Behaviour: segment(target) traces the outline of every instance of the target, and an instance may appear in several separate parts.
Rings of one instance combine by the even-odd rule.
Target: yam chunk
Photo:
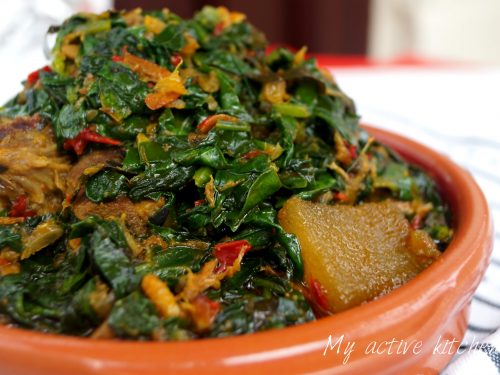
[[[440,254],[431,238],[424,231],[413,231],[406,219],[395,203],[388,202],[376,203],[368,203],[357,206],[318,204],[296,198],[290,198],[279,212],[278,219],[284,230],[297,236],[301,247],[306,281],[312,277],[322,285],[326,293],[330,310],[336,312],[347,309],[384,294],[398,287],[414,277],[436,259]]]

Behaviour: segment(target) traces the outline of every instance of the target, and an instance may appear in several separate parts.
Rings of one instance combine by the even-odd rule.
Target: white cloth
[[[457,359],[448,366],[443,373],[443,375],[456,375],[471,374],[475,373],[488,375],[489,374],[498,374],[500,371],[500,331],[498,331],[479,342],[469,347],[460,349]]]
[[[470,171],[479,183],[489,202],[495,223],[500,223],[500,108],[498,101],[500,97],[500,68],[483,68],[463,67],[445,68],[405,67],[391,68],[371,67],[367,68],[333,68],[332,72],[343,90],[354,99],[363,122],[385,128],[424,143],[446,154]],[[500,373],[500,331],[496,332],[500,325],[500,231],[496,228],[495,243],[490,266],[472,301],[470,321],[460,352],[443,373],[447,375],[464,375],[474,373],[485,375]]]
[[[61,24],[66,18],[77,12],[102,12],[112,7],[112,0],[17,0],[13,1],[0,1],[0,59],[1,63],[0,78],[0,106],[13,97],[22,89],[21,81],[25,80],[29,73],[46,65],[48,62],[44,52],[54,40],[53,36],[45,37],[49,26]]]

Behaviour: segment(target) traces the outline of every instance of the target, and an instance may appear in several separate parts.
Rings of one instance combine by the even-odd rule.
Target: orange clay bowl
[[[492,226],[487,203],[479,187],[469,174],[446,157],[420,144],[395,134],[367,126],[365,128],[380,141],[398,151],[406,160],[423,168],[437,181],[441,192],[453,211],[455,233],[453,241],[438,260],[407,284],[381,298],[332,316],[298,326],[235,337],[197,340],[185,342],[133,342],[90,339],[51,335],[19,329],[0,328],[0,373],[13,375],[58,374],[154,375],[171,373],[184,374],[257,373],[395,374],[438,373],[450,361],[465,333],[471,299],[487,267],[492,247]],[[351,355],[343,354],[353,344]],[[334,349],[327,348],[329,336]],[[342,344],[334,345],[343,334]],[[389,353],[390,341],[394,343]]]

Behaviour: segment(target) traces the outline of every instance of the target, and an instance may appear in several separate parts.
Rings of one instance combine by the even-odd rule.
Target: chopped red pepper
[[[8,213],[10,217],[27,217],[34,216],[36,215],[35,211],[31,210],[27,210],[27,199],[26,195],[22,194],[24,195],[19,195],[14,203],[13,203],[11,208]]]
[[[40,71],[51,72],[52,70],[49,66],[45,66],[41,68],[34,71],[29,74],[27,78],[27,82],[31,85],[35,84],[38,81],[39,77]]]
[[[253,150],[243,155],[243,158],[247,159],[251,159],[260,155],[264,154],[264,152],[260,150]]]
[[[334,196],[336,200],[343,202],[345,202],[349,200],[348,196],[344,193],[342,192],[336,192]]]
[[[0,258],[0,267],[3,266],[11,264],[12,263],[8,260],[3,258]]]
[[[320,282],[315,279],[311,276],[310,278],[309,285],[311,296],[311,297],[316,304],[321,308],[325,310],[329,310],[329,304],[325,289],[321,284]]]
[[[88,129],[85,129],[80,132],[79,136],[88,141],[91,142],[106,144],[111,145],[121,145],[121,141],[117,140],[107,137],[101,135],[95,132]]]
[[[246,240],[238,240],[216,244],[214,247],[214,254],[218,261],[219,261],[220,265],[216,270],[216,272],[223,272],[227,266],[232,266],[242,250],[245,253],[249,251],[252,247],[250,243]]]
[[[344,143],[348,150],[350,155],[353,160],[357,158],[357,146],[351,144],[346,141]]]
[[[198,199],[200,200],[196,200],[194,203],[194,206],[197,207],[202,205],[205,201],[205,199]]]
[[[123,58],[125,57],[117,55],[113,55],[112,57],[112,61],[117,62],[121,62],[125,59]]]
[[[199,330],[203,330],[208,329],[215,319],[215,318],[220,310],[220,306],[219,302],[210,299],[204,295],[200,294],[191,301],[193,308],[192,317],[193,315],[193,320]]]
[[[73,150],[78,155],[82,155],[88,143],[91,142],[117,146],[121,145],[121,142],[118,140],[103,136],[87,128],[81,131],[75,138],[66,140],[63,146],[65,150]]]
[[[237,122],[238,120],[236,117],[225,114],[217,114],[206,117],[203,121],[198,124],[197,128],[198,132],[205,134],[207,134],[216,124],[219,120],[226,121]]]
[[[82,155],[87,144],[87,142],[77,137],[73,138],[75,139],[70,139],[65,141],[63,145],[63,148],[68,151],[73,149],[77,155]]]
[[[225,27],[224,22],[219,22],[215,27],[213,33],[213,35],[217,36],[221,34]]]
[[[414,216],[411,222],[410,227],[415,230],[419,229],[421,224],[422,219],[422,215],[417,214],[417,215]]]
[[[357,147],[354,145],[350,145],[348,149],[352,159],[356,159],[357,157]]]
[[[182,58],[181,56],[177,54],[173,54],[170,58],[170,61],[174,67],[176,67],[182,62]]]

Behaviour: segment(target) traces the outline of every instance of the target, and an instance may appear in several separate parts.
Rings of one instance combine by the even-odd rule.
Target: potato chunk
[[[337,205],[333,206],[306,201],[291,197],[277,215],[284,230],[297,236],[301,246],[305,272],[305,281],[310,280],[311,276],[324,287],[331,312],[339,312],[386,293],[414,277],[440,255],[433,241],[425,232],[412,230],[403,214],[394,203],[388,202],[363,204],[358,206]]]

